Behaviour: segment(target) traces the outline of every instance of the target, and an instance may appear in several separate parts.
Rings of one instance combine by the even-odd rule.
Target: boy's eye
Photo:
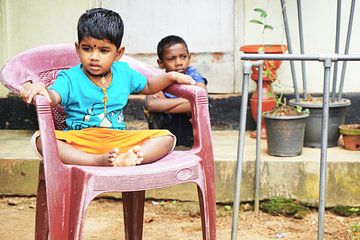
[[[109,51],[109,49],[101,49],[101,51],[100,49],[101,53],[108,53]]]
[[[91,50],[91,48],[89,47],[82,47],[82,50],[87,52]]]

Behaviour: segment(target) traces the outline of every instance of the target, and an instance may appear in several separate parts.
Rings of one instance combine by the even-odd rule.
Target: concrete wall
[[[266,32],[264,36],[264,43],[286,43],[282,19],[280,1],[270,0],[229,0],[219,1],[213,0],[185,1],[163,0],[152,1],[136,0],[80,0],[76,1],[64,0],[0,0],[0,65],[4,64],[9,58],[26,49],[45,44],[64,42],[71,43],[76,41],[76,23],[79,16],[84,10],[92,7],[101,6],[118,10],[123,17],[126,25],[124,43],[127,53],[156,66],[156,57],[155,53],[156,45],[160,38],[168,34],[178,34],[185,38],[193,55],[192,62],[209,80],[209,93],[231,93],[240,91],[241,73],[241,62],[239,58],[239,47],[244,44],[261,43],[261,28],[248,22],[255,16],[253,8],[260,7],[268,11],[268,23],[274,26],[274,30]],[[334,52],[336,13],[336,1],[324,0],[313,1],[309,0],[302,1],[305,48],[305,53],[330,53]],[[307,63],[308,92],[321,92],[323,76],[322,64],[317,62]],[[286,1],[294,53],[300,53],[298,39],[296,1]],[[360,82],[357,78],[357,70],[358,62],[349,62],[347,66],[346,79],[344,88],[345,92],[360,92]],[[292,91],[292,81],[289,64],[285,61],[279,71],[280,91]],[[357,26],[360,20],[360,8],[357,4],[355,14],[350,53],[360,52],[360,43],[356,40],[360,35],[360,30]],[[347,28],[350,1],[342,1],[341,52],[343,52]],[[298,84],[302,88],[301,79],[300,63],[296,63],[296,69]],[[0,86],[0,97],[6,96],[7,91]]]

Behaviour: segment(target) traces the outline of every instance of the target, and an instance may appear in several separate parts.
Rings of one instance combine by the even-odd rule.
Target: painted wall
[[[248,21],[256,16],[252,8],[259,7],[266,9],[269,13],[268,22],[274,26],[274,30],[265,33],[265,42],[270,43],[286,43],[279,0],[227,0],[221,1],[211,0],[185,1],[165,0],[150,1],[140,0],[80,0],[76,1],[64,0],[0,0],[0,67],[4,64],[9,58],[24,50],[40,45],[64,42],[73,43],[76,39],[76,22],[81,13],[86,9],[97,6],[107,7],[118,10],[123,17],[126,25],[124,43],[127,53],[156,66],[156,58],[155,51],[157,43],[163,36],[170,34],[178,34],[185,38],[193,55],[192,62],[209,80],[209,93],[231,93],[240,91],[241,73],[241,62],[239,58],[239,47],[244,44],[257,43],[261,42],[261,29]],[[302,0],[305,44],[305,53],[334,53],[335,39],[336,1],[330,0]],[[310,92],[322,92],[323,71],[322,64],[317,62],[306,63],[307,70],[308,88]],[[291,39],[295,53],[300,53],[297,23],[296,1],[286,1],[291,31]],[[357,70],[360,62],[348,62],[344,88],[345,92],[360,92],[360,82],[357,78]],[[360,41],[355,41],[359,36],[360,6],[356,5],[352,36],[350,47],[350,53],[357,53],[360,49]],[[279,80],[282,91],[292,91],[292,81],[289,64],[285,62],[279,70]],[[350,1],[343,1],[343,17],[341,29],[341,50],[343,53],[347,27]],[[296,70],[298,85],[302,86],[300,63],[296,63]],[[6,96],[7,92],[4,88],[0,86],[0,97]],[[338,64],[340,72],[342,64]]]
[[[45,44],[66,43],[74,43],[77,37],[76,32],[76,28],[77,20],[82,13],[91,6],[92,1],[86,0],[76,0],[78,1],[62,0],[51,1],[45,0],[0,0],[0,39],[1,43],[0,50],[0,67],[13,56],[21,52],[30,48]],[[0,88],[0,96],[6,96],[8,91],[2,86]]]
[[[171,34],[182,36],[188,44],[189,50],[193,54],[191,64],[198,68],[201,73],[209,80],[208,89],[211,92],[232,92],[234,88],[234,6],[233,0],[204,0],[198,1],[186,0],[182,1],[170,0],[145,1],[141,0],[121,0],[117,1],[103,0],[101,6],[118,11],[123,18],[125,26],[124,46],[126,47],[126,53],[133,55],[152,65],[157,66],[156,59],[156,47],[161,38]]]

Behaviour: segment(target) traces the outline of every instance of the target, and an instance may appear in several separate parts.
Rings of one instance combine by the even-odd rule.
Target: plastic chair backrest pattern
[[[125,238],[129,240],[141,240],[143,233],[143,223],[145,190],[160,188],[188,182],[192,182],[197,185],[202,225],[203,239],[216,239],[215,206],[216,208],[214,163],[211,132],[208,108],[208,100],[206,91],[199,87],[174,84],[166,89],[166,91],[177,96],[186,98],[190,101],[192,108],[192,117],[194,137],[194,147],[187,151],[174,151],[158,161],[153,163],[134,167],[99,167],[68,165],[63,164],[59,157],[54,130],[64,128],[65,115],[61,107],[52,108],[43,96],[36,96],[34,102],[36,108],[40,133],[43,145],[43,159],[40,164],[39,179],[37,198],[35,239],[82,239],[82,232],[85,213],[88,205],[97,195],[107,192],[122,192],[124,214]],[[23,83],[27,81],[37,82],[41,81],[48,85],[54,81],[59,71],[80,63],[73,45],[65,44],[42,46],[26,51],[16,56],[6,63],[0,73],[0,81],[13,92],[18,94]],[[126,62],[133,68],[147,77],[162,73],[160,71],[128,56],[124,56],[121,60]]]

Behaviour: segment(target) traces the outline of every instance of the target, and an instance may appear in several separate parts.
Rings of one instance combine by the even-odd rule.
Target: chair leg
[[[45,181],[43,180],[39,180],[37,193],[36,206],[35,228],[35,239],[38,240],[47,240],[48,238],[49,229],[47,211],[47,205],[45,185]]]
[[[144,207],[145,195],[145,191],[137,191],[135,192],[123,192],[122,194],[124,214],[125,236],[125,240],[142,240],[143,229]]]
[[[202,229],[203,240],[215,240],[216,238],[216,207],[215,194],[214,190],[211,186],[207,191],[202,189],[200,186],[197,186],[199,202],[200,206],[201,219]]]
[[[39,176],[37,193],[36,206],[35,227],[35,240],[48,240],[49,228],[48,220],[47,207],[46,188],[46,184],[44,174],[44,167],[42,161],[39,166]]]

